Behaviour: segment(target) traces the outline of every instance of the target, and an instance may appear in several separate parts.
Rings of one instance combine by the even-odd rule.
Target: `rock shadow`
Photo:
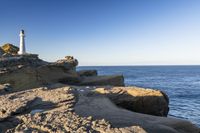
[[[22,122],[20,121],[22,120],[17,119],[19,118],[13,117],[9,117],[11,118],[7,118],[2,121],[0,121],[0,133],[5,133],[6,131],[15,127]]]
[[[21,107],[14,112],[11,113],[12,117],[13,115],[17,115],[21,114],[20,115],[24,114],[31,113],[31,111],[32,111],[36,112],[33,110],[40,110],[40,113],[42,109],[44,111],[55,108],[57,104],[54,103],[49,101],[43,101],[42,98],[38,97],[36,97],[32,100],[27,102],[26,106]]]

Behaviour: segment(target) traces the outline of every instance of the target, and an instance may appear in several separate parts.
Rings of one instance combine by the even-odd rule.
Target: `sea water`
[[[168,96],[170,101],[169,106],[170,108],[169,115],[174,116],[180,118],[186,119],[199,126],[200,126],[200,66],[86,66],[81,66],[83,67],[78,67],[78,70],[81,70],[96,69],[100,75],[102,75],[123,74],[125,78],[125,82],[126,86],[128,86],[132,85],[141,87],[148,88],[158,89],[164,91]]]

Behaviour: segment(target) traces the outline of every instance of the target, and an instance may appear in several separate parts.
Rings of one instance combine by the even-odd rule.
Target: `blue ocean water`
[[[81,66],[83,67],[78,67],[78,70],[96,69],[100,75],[123,74],[125,78],[125,82],[126,86],[132,85],[141,87],[157,89],[164,91],[169,97],[170,103],[170,108],[169,115],[189,120],[193,123],[199,126],[200,126],[200,66],[89,66]]]

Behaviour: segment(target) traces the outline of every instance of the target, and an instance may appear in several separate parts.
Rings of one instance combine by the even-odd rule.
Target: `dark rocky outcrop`
[[[2,48],[5,53],[1,56],[0,57],[0,84],[10,83],[13,88],[15,88],[11,91],[19,91],[37,87],[45,85],[53,84],[58,82],[73,85],[102,85],[123,86],[124,84],[124,80],[122,75],[106,76],[97,76],[97,71],[95,70],[80,71],[78,72],[77,73],[76,68],[78,64],[78,60],[76,59],[72,56],[66,56],[64,59],[58,60],[55,62],[47,62],[42,60],[37,57],[39,56],[35,54],[31,54],[17,55],[18,47],[15,46],[11,44],[5,44]]]
[[[4,57],[0,58],[0,71],[2,68],[6,69],[10,69],[15,68],[19,66],[24,66],[24,67],[26,66],[35,67],[43,65],[48,64],[48,63],[38,58],[38,55],[34,54],[27,54],[25,55],[14,55],[14,56],[12,55],[8,57]]]
[[[103,76],[95,76],[87,77],[83,77],[79,85],[85,85],[100,86],[110,85],[113,86],[124,86],[124,79],[123,75],[119,75],[105,76],[101,75]]]
[[[60,81],[64,80],[71,81],[69,82],[77,81],[79,78],[75,71],[71,70],[67,70],[63,67],[55,66],[53,64],[49,64],[45,65],[37,67],[24,67],[11,72],[8,72],[0,74],[1,78],[0,79],[0,84],[9,83],[13,86],[13,92],[15,91],[19,91],[37,87],[50,84],[57,83]]]
[[[23,55],[12,55],[9,57],[4,57],[4,56],[0,58],[0,84],[10,83],[13,88],[12,92],[14,92],[33,88],[45,85],[61,82],[64,80],[69,84],[75,83],[80,80],[79,79],[79,75],[76,73],[75,69],[78,64],[77,60],[70,56],[66,56],[65,59],[59,60],[55,62],[51,63],[42,60],[38,58],[38,55],[34,54],[27,54]]]
[[[75,68],[78,64],[78,60],[76,59],[72,56],[65,56],[65,58],[60,60],[57,60],[54,64],[59,66],[63,66],[67,68],[73,68],[75,71]]]
[[[18,48],[10,44],[5,44],[7,45],[2,46],[5,52],[0,58],[0,84],[10,83],[13,88],[12,92],[24,90],[41,86],[46,85],[57,83],[63,83],[73,85],[110,85],[119,86],[124,85],[123,76],[97,76],[97,72],[96,70],[84,71],[76,72],[76,68],[78,64],[78,61],[72,56],[67,56],[63,59],[59,60],[55,62],[47,62],[42,60],[38,58],[38,55],[34,54],[16,55]]]
[[[79,82],[80,82],[80,78],[79,76],[74,69],[76,68],[72,67],[68,67],[60,65],[59,66],[54,64],[49,64],[51,65],[47,65],[39,67],[36,69],[38,77],[39,77],[38,80],[46,84],[50,84],[54,83],[63,82],[67,84],[75,84]]]
[[[98,75],[97,70],[81,70],[77,71],[77,72],[80,77],[86,77],[93,76],[97,76]]]

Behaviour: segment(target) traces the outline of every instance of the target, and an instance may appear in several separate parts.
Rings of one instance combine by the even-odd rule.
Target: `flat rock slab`
[[[73,110],[75,104],[79,98],[77,90],[70,87],[63,87],[63,85],[55,85],[49,88],[39,88],[5,95],[0,97],[1,105],[0,109],[6,111],[1,112],[0,129],[0,133],[8,132],[7,133],[21,132],[32,133],[30,132],[40,133],[55,132],[64,133],[68,132],[72,133],[76,132],[77,133],[85,133],[89,132],[94,133],[98,132],[103,133],[107,132],[112,133],[119,133],[117,132],[130,133],[134,132],[137,133],[146,133],[145,130],[138,126],[134,126],[123,128],[112,128],[109,122],[103,119],[95,120],[90,116],[86,117],[82,117],[76,114]]]
[[[98,74],[97,70],[79,70],[81,71],[77,71],[78,75],[82,77],[95,76],[99,75]]]
[[[74,133],[142,133],[187,133],[199,133],[199,128],[193,125],[189,122],[172,118],[159,117],[136,113],[120,108],[113,103],[106,95],[94,95],[94,88],[82,87],[78,87],[74,86],[72,87],[66,86],[62,84],[56,84],[49,87],[43,87],[4,95],[0,96],[1,105],[0,110],[2,110],[0,117],[0,133],[13,133],[17,132],[30,133],[47,133],[52,132],[67,133],[65,132]]]
[[[113,86],[124,86],[124,79],[123,75],[119,75],[105,76],[101,75],[103,76],[95,76],[83,77],[81,81],[82,82],[78,84],[81,85],[97,86],[104,86],[108,85]]]
[[[1,121],[12,116],[19,114],[23,114],[31,112],[32,110],[39,109],[47,109],[54,108],[63,104],[66,104],[66,109],[73,107],[75,100],[75,98],[72,92],[70,92],[70,87],[66,87],[62,88],[49,90],[46,89],[48,88],[42,88],[34,89],[26,91],[19,92],[5,95],[0,96],[0,121]]]
[[[76,104],[74,108],[76,113],[83,117],[91,116],[95,119],[101,119],[103,118],[110,122],[113,127],[118,128],[130,127],[134,125],[136,126],[136,125],[143,128],[143,129],[149,133],[199,133],[200,129],[191,123],[185,120],[181,120],[176,118],[161,117],[143,114],[138,113],[134,112],[121,108],[120,108],[113,103],[107,95],[95,95],[86,89],[82,88],[79,88],[79,100],[77,104]],[[137,88],[135,92],[135,94],[143,96],[148,94],[149,95],[160,96],[161,94],[157,92],[154,92],[154,90],[148,90],[144,93],[144,89],[140,88],[140,94],[139,92],[139,88]],[[99,89],[99,93],[101,91],[108,94],[110,93],[109,91],[117,92],[117,94],[123,94],[123,91],[116,90],[116,87],[112,88],[109,89],[111,90],[104,89]],[[125,89],[127,87],[122,87],[121,90]],[[89,88],[89,90],[91,89],[92,90],[94,88]],[[94,92],[98,90],[97,88]]]

